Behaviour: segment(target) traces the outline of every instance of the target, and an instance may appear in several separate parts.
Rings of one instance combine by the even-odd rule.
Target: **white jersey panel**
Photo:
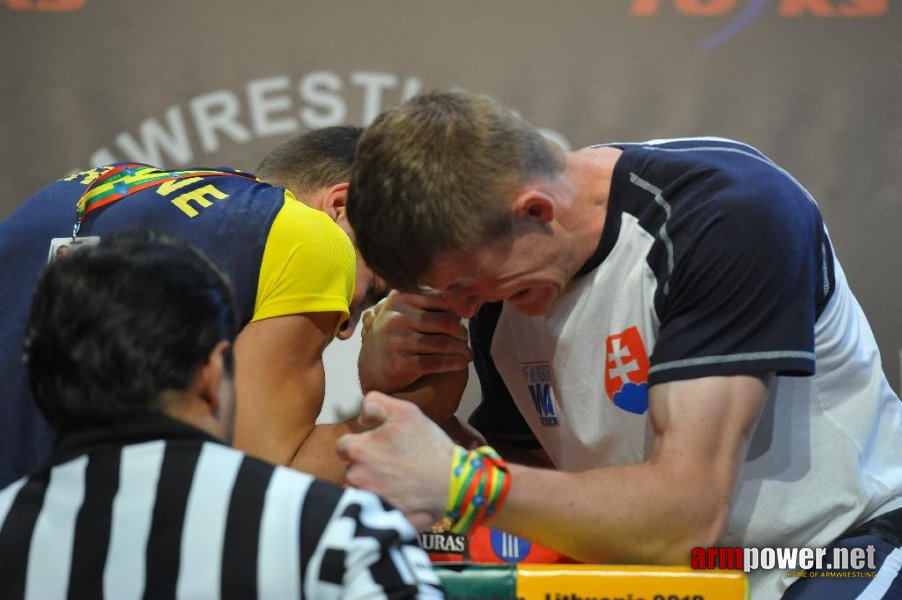
[[[633,257],[646,254],[653,240],[631,215],[624,215],[619,240],[609,257],[597,268],[568,287],[548,315],[541,317],[523,315],[507,304],[501,312],[491,351],[496,365],[514,401],[535,435],[559,469],[577,471],[605,464],[627,464],[643,461],[651,438],[642,403],[647,407],[648,351],[653,345],[658,326],[652,301],[657,283],[648,266]],[[614,405],[611,395],[630,386],[635,387],[637,413]],[[638,334],[625,339],[610,335],[630,331],[633,327]]]
[[[902,429],[902,404],[889,387],[882,372],[875,340],[837,262],[835,293],[815,326],[816,375],[812,377],[777,377],[766,408],[754,433],[722,545],[750,547],[824,547],[852,526],[902,504],[902,474],[899,433]],[[652,241],[631,215],[624,214],[620,236],[614,250],[598,268],[569,286],[546,317],[529,317],[506,305],[502,311],[492,343],[493,359],[514,401],[556,467],[568,471],[643,462],[650,451],[651,431],[647,411],[633,412],[615,404],[611,397],[629,387],[631,373],[638,382],[647,379],[648,360],[657,339],[658,321],[653,306],[656,278],[642,261],[630,260]],[[783,572],[758,570],[750,574],[758,597],[778,596],[792,581]],[[610,340],[635,327],[645,356],[644,366],[634,336]]]

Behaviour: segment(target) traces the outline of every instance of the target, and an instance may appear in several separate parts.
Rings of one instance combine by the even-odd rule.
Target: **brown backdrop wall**
[[[380,109],[420,90],[457,86],[493,95],[572,148],[605,141],[631,141],[689,135],[716,135],[736,138],[757,146],[787,169],[818,198],[848,277],[874,327],[890,381],[899,389],[902,322],[900,318],[902,231],[902,8],[893,0],[255,0],[0,0],[0,219],[45,184],[71,170],[113,160],[139,160],[171,167],[229,165],[252,171],[272,145],[308,128],[341,123],[366,124]]]

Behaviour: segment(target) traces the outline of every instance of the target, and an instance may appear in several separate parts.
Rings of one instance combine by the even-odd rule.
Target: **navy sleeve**
[[[743,185],[725,185],[712,192],[711,197],[690,203],[683,209],[676,207],[666,226],[672,243],[673,269],[665,285],[660,286],[654,303],[661,320],[658,340],[650,359],[649,384],[707,376],[773,372],[785,375],[811,375],[814,371],[814,321],[832,291],[832,256],[818,209],[804,190],[787,176],[770,168],[768,177],[744,179]]]

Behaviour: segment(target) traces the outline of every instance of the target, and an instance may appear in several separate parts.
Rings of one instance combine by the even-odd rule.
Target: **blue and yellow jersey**
[[[77,203],[86,209],[77,236],[100,236],[115,231],[146,228],[165,231],[180,236],[206,253],[229,276],[241,325],[252,321],[297,313],[334,312],[347,316],[355,282],[355,252],[349,237],[327,215],[304,205],[285,189],[260,182],[252,176],[227,169],[195,169],[183,171],[164,171],[145,165],[115,165],[73,174],[42,189],[0,225],[0,378],[0,488],[46,455],[52,444],[52,433],[30,399],[25,369],[21,360],[25,320],[38,275],[47,260],[51,239],[71,236],[77,217]],[[109,176],[117,168],[117,177]]]
[[[311,208],[298,201],[286,190],[283,206],[274,219],[267,238],[261,261],[252,320],[257,320],[301,312],[340,312],[347,318],[355,281],[355,252],[348,236],[325,213]]]
[[[59,183],[74,182],[84,187],[77,206],[80,219],[79,236],[102,235],[106,232],[140,227],[164,230],[183,237],[209,255],[231,278],[242,323],[272,317],[305,312],[338,312],[347,315],[354,284],[354,250],[347,236],[328,216],[297,201],[289,191],[263,183],[246,174],[226,169],[196,169],[180,171],[165,171],[144,165],[118,165],[75,174]],[[62,195],[68,200],[73,196],[67,189]]]

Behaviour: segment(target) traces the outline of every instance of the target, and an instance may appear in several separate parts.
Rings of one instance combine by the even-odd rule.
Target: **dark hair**
[[[335,126],[314,130],[291,139],[277,147],[264,158],[256,172],[257,177],[264,181],[287,188],[299,197],[320,188],[334,185],[348,181],[358,141],[364,128],[352,126]]]
[[[49,265],[39,279],[27,324],[24,355],[33,397],[46,418],[59,432],[105,425],[138,413],[159,410],[161,393],[168,390],[184,391],[220,340],[234,341],[238,328],[228,281],[223,273],[200,251],[171,235],[146,230],[106,235],[97,246],[80,249]],[[232,371],[231,353],[226,358],[226,369]]]
[[[511,203],[516,187],[541,178],[551,179],[563,170],[563,152],[521,117],[487,97],[460,91],[423,94],[382,113],[367,129],[359,142],[348,191],[348,215],[359,249],[368,265],[396,289],[415,289],[435,260],[447,253],[468,252],[492,240],[498,240],[510,232],[512,226]]]

